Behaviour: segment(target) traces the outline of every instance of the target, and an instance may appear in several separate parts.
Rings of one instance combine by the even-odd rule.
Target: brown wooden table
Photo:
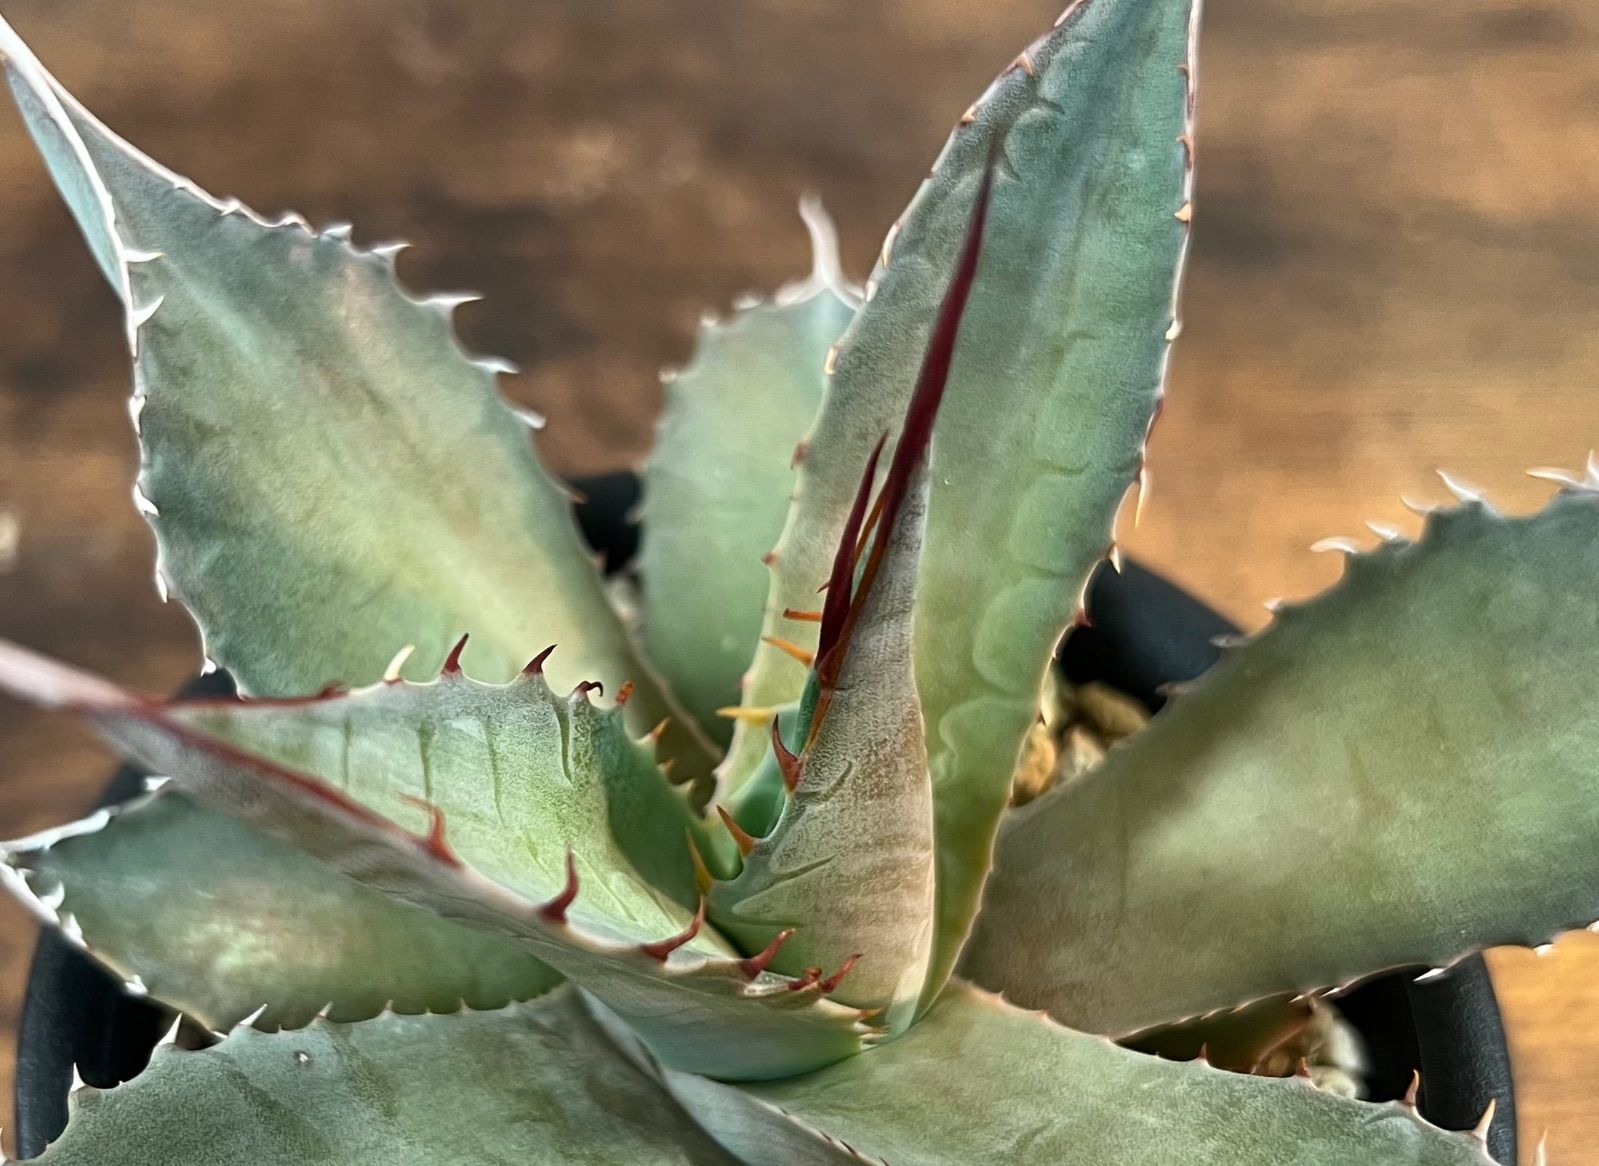
[[[850,268],[861,273],[957,113],[1055,12],[1035,0],[661,0],[472,0],[276,0],[241,10],[200,0],[10,0],[6,13],[67,82],[115,127],[211,188],[271,212],[292,204],[316,221],[351,218],[367,241],[400,235],[423,244],[401,267],[416,287],[477,287],[489,300],[462,313],[469,342],[524,364],[509,391],[551,416],[541,447],[557,469],[580,473],[630,463],[644,450],[658,403],[655,369],[683,360],[698,311],[801,272],[806,255],[792,207],[802,189],[819,189],[841,220]],[[1306,594],[1335,578],[1337,563],[1306,548],[1325,534],[1362,534],[1365,519],[1407,524],[1397,496],[1442,497],[1431,470],[1444,464],[1519,509],[1544,494],[1520,472],[1532,464],[1575,464],[1599,436],[1599,10],[1587,0],[1213,0],[1205,47],[1196,250],[1170,404],[1152,447],[1152,504],[1127,545],[1247,624],[1259,624],[1265,597]],[[14,549],[0,539],[0,632],[154,690],[170,688],[197,665],[187,620],[153,598],[150,541],[127,501],[134,456],[121,402],[128,388],[118,317],[11,114],[0,115],[0,509],[20,526]],[[1577,934],[1542,959],[1518,950],[1492,959],[1515,1046],[1525,1130],[1548,1128],[1556,1162],[1599,1164],[1599,941]],[[0,834],[10,836],[73,816],[91,802],[109,761],[67,725],[0,705]],[[0,1094],[9,1099],[9,1049],[33,931],[24,914],[0,904]]]

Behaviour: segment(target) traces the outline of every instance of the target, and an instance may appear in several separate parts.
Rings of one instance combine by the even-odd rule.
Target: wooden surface
[[[119,130],[209,187],[271,212],[292,204],[316,221],[351,218],[366,241],[400,235],[421,243],[401,271],[418,288],[476,287],[489,300],[462,313],[470,343],[523,364],[509,391],[551,416],[541,447],[556,468],[573,473],[633,462],[646,446],[658,399],[656,368],[683,360],[698,311],[799,273],[806,257],[793,206],[802,189],[820,190],[841,221],[849,267],[860,274],[959,110],[1055,13],[1035,0],[658,0],[358,0],[217,5],[206,0],[9,0],[7,14],[72,88]],[[1306,549],[1322,535],[1361,533],[1364,519],[1407,523],[1398,496],[1441,497],[1432,469],[1447,465],[1516,509],[1543,496],[1524,467],[1578,462],[1599,434],[1599,10],[1588,0],[1213,0],[1204,51],[1196,247],[1170,401],[1151,450],[1153,498],[1129,547],[1251,626],[1269,595],[1305,595],[1333,579],[1338,564]],[[150,542],[127,499],[135,459],[122,405],[128,386],[118,316],[11,114],[0,115],[0,537],[0,605],[0,633],[157,691],[174,686],[198,661],[188,621],[153,598]],[[1546,957],[1497,952],[1492,961],[1512,1032],[1528,1146],[1547,1127],[1554,1162],[1599,1164],[1599,941],[1577,934]],[[11,836],[74,816],[92,801],[108,762],[67,725],[0,706],[0,834]],[[11,904],[0,905],[0,1047],[8,1048],[34,933]],[[9,1057],[0,1057],[0,1091],[9,1100]]]

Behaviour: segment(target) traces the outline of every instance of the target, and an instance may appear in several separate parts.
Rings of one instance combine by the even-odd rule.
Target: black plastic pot
[[[1378,1099],[1401,1097],[1418,1067],[1422,1074],[1421,1109],[1430,1120],[1447,1128],[1471,1128],[1492,1099],[1498,1111],[1489,1140],[1494,1158],[1508,1166],[1516,1160],[1512,1077],[1504,1030],[1488,973],[1481,959],[1473,957],[1440,979],[1417,985],[1413,973],[1380,977],[1340,998],[1341,1011],[1365,1036],[1374,1063],[1369,1080]],[[23,1012],[18,1051],[16,1105],[19,1148],[24,1156],[36,1155],[66,1124],[66,1099],[74,1063],[90,1085],[109,1085],[137,1074],[172,1017],[148,1001],[127,996],[116,981],[53,933],[44,933],[35,954]],[[1095,581],[1090,598],[1091,625],[1072,633],[1062,650],[1062,667],[1075,680],[1101,679],[1157,707],[1164,684],[1195,678],[1217,659],[1212,638],[1236,631],[1227,621],[1179,589],[1132,563],[1119,575],[1105,570]],[[639,497],[633,476],[619,473],[577,483],[585,498],[578,515],[590,543],[605,552],[609,570],[626,563],[636,551],[638,533],[627,519]],[[101,804],[115,803],[139,793],[142,774],[125,768],[110,782]],[[188,691],[217,694],[231,691],[226,677],[215,675],[197,680]]]

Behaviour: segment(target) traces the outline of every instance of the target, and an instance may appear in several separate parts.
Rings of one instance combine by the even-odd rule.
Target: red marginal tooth
[[[632,680],[627,680],[622,685],[617,695],[615,704],[620,707],[626,705],[636,688],[636,683]]]
[[[543,674],[544,665],[557,646],[553,644],[536,655],[523,669],[523,675],[532,676],[539,676]]]
[[[794,792],[803,775],[803,759],[789,750],[782,740],[778,718],[774,717],[771,730],[772,743],[785,786],[790,793]]]
[[[422,798],[411,795],[402,795],[402,799],[427,811],[430,819],[427,833],[419,839],[420,844],[433,857],[451,866],[458,868],[463,866],[462,862],[447,842],[446,835],[446,821],[444,811],[437,805]]]
[[[671,937],[651,943],[641,944],[640,949],[644,954],[661,961],[665,962],[670,954],[695,938],[703,926],[706,916],[706,900],[702,897],[699,902],[694,918],[685,930]]]
[[[783,945],[794,933],[794,929],[788,928],[779,932],[762,952],[739,961],[740,968],[747,978],[753,980],[769,967]]]
[[[861,953],[856,953],[851,955],[839,969],[820,983],[820,988],[824,994],[829,994],[836,990],[861,957]]]
[[[343,695],[346,687],[340,682],[335,681],[326,685],[316,693],[314,700],[326,700]]]
[[[469,639],[468,634],[463,634],[448,654],[441,669],[441,675],[459,675],[461,671],[460,659]]]
[[[602,682],[596,681],[583,681],[576,685],[573,691],[573,695],[579,695],[586,696],[591,692],[598,691],[602,697],[604,694],[604,687]]]
[[[813,966],[805,969],[802,975],[787,985],[788,989],[792,991],[804,990],[817,982],[821,977],[823,970],[819,967]]]
[[[568,910],[577,897],[579,889],[579,878],[574,852],[569,848],[566,855],[566,871],[567,881],[563,890],[540,908],[540,914],[548,921],[559,924],[565,923]]]
[[[739,824],[725,807],[719,804],[715,807],[729,833],[733,838],[739,849],[742,856],[748,857],[756,845],[756,840],[746,831]]]

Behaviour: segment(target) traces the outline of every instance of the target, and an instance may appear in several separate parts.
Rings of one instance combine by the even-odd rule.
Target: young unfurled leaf
[[[576,533],[566,495],[539,467],[525,425],[497,394],[492,363],[468,359],[454,338],[447,299],[414,300],[396,284],[391,253],[353,249],[344,232],[315,233],[293,216],[269,224],[235,202],[221,202],[134,150],[79,106],[0,20],[0,58],[26,120],[92,250],[125,305],[134,360],[134,411],[142,455],[138,488],[158,541],[158,578],[196,615],[209,655],[253,694],[303,695],[332,683],[363,684],[378,680],[398,651],[412,646],[410,675],[431,675],[461,634],[473,634],[467,667],[484,680],[507,680],[546,644],[563,646],[552,675],[563,686],[597,678],[616,692],[625,680],[636,683],[628,720],[641,733],[673,712],[601,592],[597,570]],[[711,754],[677,717],[668,744],[688,777],[709,770]]]
[[[35,911],[124,978],[136,976],[146,991],[211,1028],[224,1030],[263,1007],[258,1026],[302,1026],[324,1007],[334,1020],[365,1019],[389,1004],[402,1011],[448,1011],[464,1000],[472,1008],[494,1008],[540,995],[561,978],[513,939],[453,923],[399,903],[335,873],[297,849],[176,793],[162,792],[144,802],[98,813],[85,821],[3,846],[4,861]]]
[[[663,1089],[611,1045],[568,987],[540,1001],[496,1011],[414,1016],[389,1013],[351,1025],[317,1019],[301,1030],[267,1033],[243,1026],[212,1048],[194,1052],[163,1045],[145,1073],[110,1091],[83,1088],[73,1096],[68,1130],[36,1161],[45,1166],[103,1166],[111,1162],[161,1163],[165,1166],[437,1166],[441,1163],[561,1163],[576,1166],[733,1166],[737,1161],[716,1145]]]
[[[763,559],[781,532],[792,488],[796,447],[811,424],[823,391],[825,356],[853,315],[856,300],[839,275],[836,237],[818,204],[801,207],[811,230],[816,263],[810,279],[781,288],[771,301],[738,310],[730,319],[704,323],[695,355],[685,368],[665,379],[666,403],[652,455],[644,470],[643,536],[639,563],[644,582],[644,637],[650,656],[686,709],[720,740],[731,733],[731,723],[716,712],[740,700],[739,683],[759,642],[769,574]]]
[[[1189,220],[1190,4],[1183,0],[1098,0],[1071,5],[1055,29],[1028,49],[970,110],[881,252],[865,304],[829,361],[833,373],[797,479],[795,499],[776,552],[765,632],[812,646],[806,627],[778,626],[771,614],[809,606],[824,579],[867,454],[903,413],[960,245],[990,147],[1000,150],[980,285],[975,289],[937,430],[923,570],[918,586],[916,669],[935,793],[940,919],[929,993],[935,991],[968,933],[1020,748],[1036,714],[1040,681],[1094,566],[1113,542],[1113,513],[1139,472],[1143,443],[1159,397],[1174,318],[1173,294]],[[801,675],[771,648],[761,649],[751,674],[746,704],[774,707],[798,696]],[[754,726],[740,725],[724,771],[734,788],[754,771],[765,747]]]
[[[963,971],[981,984],[1079,1027],[1119,1035],[1277,993],[1328,988],[1398,965],[1444,966],[1483,945],[1540,942],[1599,917],[1599,725],[1583,678],[1599,674],[1599,610],[1592,598],[1599,567],[1599,495],[1572,492],[1530,518],[1503,518],[1478,503],[1433,515],[1422,540],[1351,557],[1343,582],[1315,600],[1283,610],[1268,631],[1239,648],[1085,778],[1020,809],[1001,836],[997,864]]]

